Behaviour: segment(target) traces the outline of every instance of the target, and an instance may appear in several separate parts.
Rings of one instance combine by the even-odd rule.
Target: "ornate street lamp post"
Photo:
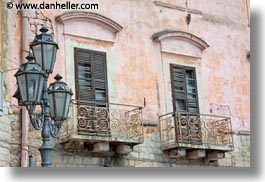
[[[49,75],[53,72],[58,46],[53,40],[53,37],[49,34],[47,34],[48,28],[43,27],[39,30],[43,33],[36,36],[30,46],[34,55],[30,54],[25,58],[29,61],[21,65],[21,66],[15,75],[18,84],[18,88],[14,95],[14,97],[18,99],[19,105],[27,107],[31,123],[36,130],[42,129],[42,137],[43,143],[39,150],[41,154],[43,168],[51,166],[52,154],[53,149],[49,142],[50,140],[50,136],[54,137],[58,137],[59,131],[62,125],[62,122],[67,119],[71,97],[73,95],[72,90],[68,88],[67,84],[61,81],[62,77],[57,74],[55,78],[56,80],[54,83],[50,84],[49,89],[47,85]],[[41,114],[35,114],[34,112],[37,105],[41,106]]]

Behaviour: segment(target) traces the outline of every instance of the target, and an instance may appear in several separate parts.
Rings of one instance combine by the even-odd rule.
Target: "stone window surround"
[[[67,35],[80,37],[85,38],[89,38],[97,40],[105,41],[110,42],[115,42],[116,34],[121,31],[123,27],[117,23],[110,19],[106,17],[96,13],[74,11],[76,12],[68,12],[64,13],[61,15],[56,17],[56,21],[60,24],[63,25],[64,29],[60,31],[60,25],[59,28],[59,34],[63,32],[63,35]],[[87,25],[90,25],[93,30],[93,32],[89,32],[92,30],[86,28]],[[96,33],[100,31],[100,35]],[[75,30],[79,29],[78,30],[80,31],[73,31]],[[80,28],[83,24],[84,26]]]
[[[160,103],[165,103],[165,110],[162,109],[161,111],[163,114],[173,111],[172,92],[171,87],[168,86],[171,85],[170,68],[170,64],[177,64],[185,66],[194,67],[196,70],[197,83],[199,107],[200,113],[203,113],[205,108],[204,103],[202,91],[203,89],[203,83],[201,73],[201,63],[202,51],[203,51],[210,46],[202,39],[190,33],[182,31],[174,30],[166,30],[153,34],[152,39],[159,44],[162,66],[163,71],[162,71],[164,83],[164,90],[159,90],[163,93],[161,99],[166,99]]]
[[[74,12],[70,12],[64,13],[56,18],[56,20],[60,23],[64,23],[64,22],[69,20],[74,19],[84,18],[91,21],[94,21],[102,26],[104,26],[113,32],[116,33],[122,30],[122,26],[110,19],[106,17],[96,13],[86,12],[80,12],[76,11]]]
[[[155,41],[160,43],[160,48],[161,52],[166,52],[176,54],[193,57],[202,59],[201,58],[201,52],[210,46],[202,39],[197,36],[187,32],[175,30],[164,30],[157,33],[153,34],[152,39]],[[184,43],[187,45],[180,45]],[[177,46],[174,49],[173,46]],[[171,42],[169,41],[172,40]]]
[[[106,17],[96,13],[86,12],[81,12],[75,11],[73,12],[66,12],[61,15],[56,17],[57,24],[58,30],[58,41],[60,45],[64,45],[64,47],[60,54],[65,62],[65,70],[72,70],[66,74],[66,80],[72,88],[75,88],[73,64],[74,57],[73,56],[74,48],[78,48],[102,52],[106,52],[107,67],[110,68],[112,67],[113,51],[112,46],[114,43],[118,32],[122,31],[122,26],[110,19]],[[83,43],[91,40],[98,42],[109,46],[93,46],[93,44],[87,44]],[[113,97],[114,93],[110,88],[108,92],[110,102]],[[109,86],[114,85],[112,79],[107,80]],[[111,70],[107,72],[107,77],[111,78],[111,74],[113,74]],[[90,29],[83,30],[87,27],[90,27]],[[74,94],[76,89],[73,89]],[[76,29],[81,31],[75,31]],[[81,39],[83,41],[77,41]]]

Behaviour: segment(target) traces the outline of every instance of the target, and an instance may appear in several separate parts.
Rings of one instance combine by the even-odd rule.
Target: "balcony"
[[[206,158],[213,161],[224,157],[226,151],[233,151],[233,139],[232,132],[231,119],[227,117],[216,116],[212,115],[199,114],[187,113],[176,113],[172,112],[161,116],[159,118],[161,142],[162,144],[162,150],[168,153],[170,157],[175,158],[184,157],[190,159]]]
[[[116,153],[123,154],[128,153],[132,151],[132,146],[143,143],[143,136],[142,113],[142,107],[122,104],[104,103],[103,105],[97,106],[93,103],[83,101],[73,100],[71,104],[69,112],[70,116],[68,120],[64,124],[59,138],[60,142],[64,145],[65,149],[70,150],[78,148],[76,144],[78,143],[80,148],[80,146],[88,149],[92,152],[96,153],[100,153],[109,152],[114,149]]]

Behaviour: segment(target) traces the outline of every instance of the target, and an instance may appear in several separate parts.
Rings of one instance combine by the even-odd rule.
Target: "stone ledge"
[[[250,131],[248,131],[242,130],[238,132],[240,136],[241,135],[250,135]]]
[[[154,1],[154,3],[157,7],[158,6],[166,8],[173,9],[180,11],[185,12],[185,8],[183,7],[170,4],[158,1]]]
[[[236,130],[238,131],[234,131],[233,134],[236,135],[243,135],[250,136],[250,131],[244,130]]]

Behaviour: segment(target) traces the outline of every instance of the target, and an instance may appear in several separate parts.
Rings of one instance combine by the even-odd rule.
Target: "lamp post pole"
[[[42,137],[43,143],[39,150],[41,154],[42,161],[42,165],[43,167],[47,167],[51,166],[51,161],[52,157],[51,157],[53,149],[49,142],[50,140],[50,124],[49,126],[50,120],[50,105],[48,96],[48,92],[47,83],[48,79],[46,78],[44,82],[43,99],[43,108],[44,114],[43,112],[44,117],[42,131],[41,135]]]

